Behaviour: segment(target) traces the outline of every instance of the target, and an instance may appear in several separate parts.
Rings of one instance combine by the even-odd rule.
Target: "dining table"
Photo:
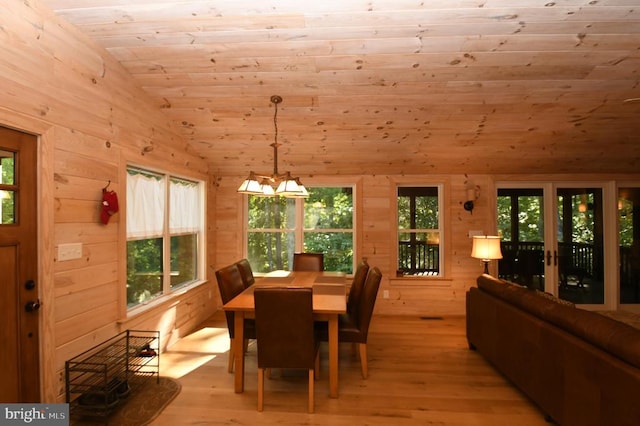
[[[306,271],[272,271],[261,277],[257,277],[255,284],[250,286],[227,303],[222,306],[225,311],[234,311],[234,324],[235,336],[233,340],[235,360],[234,381],[234,387],[236,394],[244,391],[245,364],[244,359],[244,318],[255,318],[254,291],[256,287],[272,286],[299,287],[311,287],[313,291],[313,313],[315,321],[328,321],[329,380],[329,395],[334,398],[338,398],[338,316],[346,311],[346,292],[345,273],[325,271],[320,272]]]

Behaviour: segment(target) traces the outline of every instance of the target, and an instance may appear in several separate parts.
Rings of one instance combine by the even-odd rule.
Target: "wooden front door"
[[[40,402],[39,337],[39,292],[37,278],[37,140],[35,136],[2,127],[0,129],[0,363],[3,367],[3,378],[0,382],[0,403],[34,402]]]

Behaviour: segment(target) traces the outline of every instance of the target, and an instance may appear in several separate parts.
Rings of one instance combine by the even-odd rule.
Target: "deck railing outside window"
[[[399,241],[399,259],[400,271],[405,275],[438,275],[439,271],[439,244],[430,244],[423,241]]]

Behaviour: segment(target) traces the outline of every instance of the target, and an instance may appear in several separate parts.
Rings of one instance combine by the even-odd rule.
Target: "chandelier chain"
[[[282,102],[282,98],[276,94],[271,97],[271,102],[275,105],[274,117],[273,119],[275,132],[274,135],[274,143],[272,144],[274,152],[273,156],[274,160],[274,178],[278,176],[278,166],[277,168],[278,160],[278,152],[277,150],[279,145],[278,142],[278,127],[277,122],[278,104]]]

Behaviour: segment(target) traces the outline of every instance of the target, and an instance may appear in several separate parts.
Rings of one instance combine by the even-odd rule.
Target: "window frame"
[[[350,188],[352,192],[352,228],[348,231],[342,228],[311,229],[305,228],[304,213],[304,204],[307,200],[303,198],[294,198],[295,203],[293,208],[295,223],[294,228],[288,228],[284,227],[280,229],[266,228],[249,228],[248,205],[249,207],[249,196],[242,196],[243,216],[243,256],[247,258],[248,254],[249,234],[252,232],[280,232],[284,234],[293,233],[294,247],[294,252],[300,252],[304,250],[304,237],[305,233],[330,233],[339,232],[350,233],[352,237],[352,243],[353,255],[351,268],[352,274],[358,262],[359,244],[360,239],[359,234],[361,226],[358,226],[360,214],[358,214],[360,202],[359,195],[359,186],[358,182],[331,181],[327,182],[316,182],[312,185],[307,185],[308,190],[313,190],[313,188]],[[256,275],[264,274],[264,272],[254,271]]]
[[[171,298],[180,293],[206,282],[206,183],[204,179],[186,174],[133,163],[127,163],[124,169],[125,183],[125,199],[127,192],[126,188],[130,170],[135,170],[152,175],[162,176],[164,183],[164,208],[162,233],[158,238],[162,238],[162,273],[161,290],[159,294],[135,305],[129,306],[127,292],[128,280],[126,276],[128,268],[128,252],[127,245],[129,241],[149,239],[154,237],[144,238],[128,237],[127,233],[128,225],[126,217],[126,212],[130,205],[125,201],[125,208],[122,212],[125,216],[123,231],[125,243],[125,253],[124,282],[122,303],[123,309],[129,317],[144,311]],[[194,232],[171,232],[170,227],[171,202],[170,191],[172,179],[193,183],[198,185],[199,211],[198,229]],[[195,272],[196,276],[194,280],[189,280],[172,287],[171,280],[171,242],[172,238],[186,235],[195,235],[197,239],[195,246]]]
[[[392,205],[391,212],[391,226],[393,227],[392,238],[390,242],[391,262],[390,268],[394,272],[394,276],[390,281],[392,285],[400,283],[421,284],[427,281],[432,283],[450,281],[450,251],[449,244],[451,231],[447,225],[449,212],[449,182],[446,178],[424,181],[419,181],[411,179],[395,179],[390,187],[390,197]],[[439,262],[439,271],[437,275],[404,275],[399,272],[399,242],[400,234],[408,231],[399,227],[398,194],[400,187],[437,187],[438,199],[438,229],[416,229],[411,231],[420,232],[437,231],[439,236],[439,246],[438,250]]]

